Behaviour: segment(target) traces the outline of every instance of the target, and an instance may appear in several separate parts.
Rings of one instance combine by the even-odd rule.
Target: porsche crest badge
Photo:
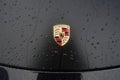
[[[70,37],[70,26],[65,24],[57,24],[59,25],[54,25],[53,28],[53,34],[55,42],[60,46],[63,46],[69,41]]]

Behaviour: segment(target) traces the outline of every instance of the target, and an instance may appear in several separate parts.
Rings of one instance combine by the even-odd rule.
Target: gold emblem
[[[54,25],[53,28],[53,34],[55,42],[60,46],[63,46],[69,41],[70,37],[70,26],[65,24],[57,24],[59,25]]]

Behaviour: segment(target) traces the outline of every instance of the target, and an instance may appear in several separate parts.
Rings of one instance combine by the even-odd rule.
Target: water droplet
[[[41,37],[43,37],[42,33],[40,36]]]
[[[104,31],[104,28],[101,28],[101,31]]]
[[[94,44],[95,43],[91,43],[92,47]]]
[[[54,53],[58,53],[57,49],[56,51],[55,49]]]
[[[25,40],[21,41],[24,43],[27,41]]]
[[[48,11],[48,8],[45,8],[45,11]]]
[[[85,30],[85,28],[82,28],[82,30]]]
[[[119,17],[114,18],[117,20],[119,20]]]
[[[31,16],[29,13],[28,16]]]
[[[24,35],[23,34],[20,35],[23,39]]]
[[[53,56],[54,56],[54,54],[50,55]]]
[[[94,46],[95,49],[98,47]]]
[[[6,15],[7,15],[7,12],[3,13]]]
[[[2,4],[5,6],[8,4],[6,3]]]
[[[109,23],[105,23],[105,26],[109,25],[107,24]]]
[[[71,12],[67,11],[67,15],[68,14]]]
[[[42,68],[43,69],[45,69],[44,65]]]
[[[74,58],[72,57],[70,57],[70,60],[74,60]]]
[[[45,56],[50,56],[48,54]]]
[[[14,18],[17,20],[19,20],[19,17]]]
[[[16,47],[13,48],[16,49]]]
[[[65,18],[62,16],[61,19],[62,20]]]
[[[64,52],[63,56],[67,56],[66,52],[65,54]]]
[[[71,53],[73,53],[72,49],[70,52]]]
[[[10,41],[7,42],[10,43]]]
[[[36,19],[36,17],[32,17],[32,19]]]
[[[41,23],[44,21],[40,20],[40,24]]]
[[[33,43],[33,41],[30,41],[30,43]]]
[[[4,23],[7,23],[7,21],[4,21]]]
[[[10,52],[7,53],[10,54]]]
[[[111,42],[114,43],[114,41]]]
[[[93,39],[96,37],[92,36],[92,40]]]
[[[95,53],[91,52],[91,56],[92,55]]]
[[[86,16],[87,17],[90,15],[87,13]]]
[[[69,56],[73,57],[75,55],[72,54]]]
[[[32,49],[36,50],[36,46],[35,48]]]
[[[99,45],[101,43],[98,42],[95,44]]]
[[[49,0],[50,5],[52,2],[53,1]]]
[[[87,42],[90,42],[90,40],[87,40]]]
[[[36,41],[38,41],[37,37],[35,40]]]
[[[87,18],[86,22],[89,22],[89,18]]]

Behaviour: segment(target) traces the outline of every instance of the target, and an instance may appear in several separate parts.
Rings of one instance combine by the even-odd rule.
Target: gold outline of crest
[[[70,38],[70,25],[64,24],[56,24],[58,25],[54,25],[53,28],[53,36],[55,41],[59,46],[63,46],[67,44]]]

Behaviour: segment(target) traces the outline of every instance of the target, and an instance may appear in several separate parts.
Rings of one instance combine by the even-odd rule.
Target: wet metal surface
[[[120,25],[120,1],[118,0],[83,0],[0,0],[0,63],[3,64],[20,67],[25,68],[42,70],[55,71],[76,71],[90,69],[102,68],[107,67],[111,67],[120,65]],[[69,24],[71,27],[71,34],[70,41],[63,47],[58,46],[54,40],[53,38],[53,34],[52,29],[53,29],[53,25],[57,24],[61,24],[59,23]]]

